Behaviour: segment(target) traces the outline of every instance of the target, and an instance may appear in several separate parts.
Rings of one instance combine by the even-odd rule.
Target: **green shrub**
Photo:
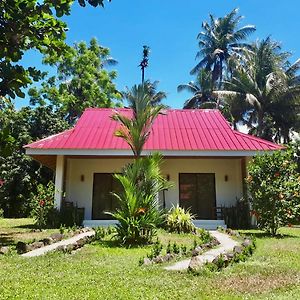
[[[254,157],[248,168],[249,175],[246,179],[251,197],[251,201],[253,210],[252,213],[256,216],[259,227],[275,235],[279,227],[298,222],[300,218],[300,175],[296,170],[297,166],[293,159],[293,153],[290,149],[286,151],[277,151],[272,153]]]
[[[194,215],[193,215],[187,210],[177,205],[176,207],[172,207],[169,211],[166,217],[166,225],[165,223],[166,228],[169,232],[186,233],[190,233],[195,232],[196,229],[192,221],[194,220]]]
[[[54,183],[50,182],[45,186],[40,183],[37,187],[37,194],[32,195],[31,202],[31,207],[32,209],[31,214],[35,221],[37,226],[41,229],[47,226],[52,227],[56,227],[59,223],[59,213],[55,207],[54,200],[55,188]]]

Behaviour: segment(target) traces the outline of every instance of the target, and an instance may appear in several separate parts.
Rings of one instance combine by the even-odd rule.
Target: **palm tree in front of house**
[[[118,200],[120,208],[111,214],[118,221],[117,230],[117,235],[121,242],[127,244],[144,243],[148,243],[156,233],[156,227],[162,223],[162,212],[159,208],[157,195],[161,191],[171,186],[162,176],[160,170],[160,165],[162,158],[159,153],[155,153],[149,156],[141,157],[143,148],[150,134],[153,123],[163,108],[163,105],[152,105],[156,93],[150,90],[147,84],[145,83],[135,86],[127,92],[126,96],[131,112],[130,114],[125,114],[121,112],[117,112],[111,117],[120,123],[120,127],[115,133],[116,136],[125,140],[133,152],[135,158],[133,162],[124,167],[122,174],[115,175],[123,187],[123,192],[118,194],[114,194]]]

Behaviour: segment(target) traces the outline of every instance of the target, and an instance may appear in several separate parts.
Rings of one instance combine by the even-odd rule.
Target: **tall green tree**
[[[30,99],[32,104],[38,104],[43,105],[50,103],[63,113],[66,120],[72,125],[80,116],[86,107],[111,107],[120,105],[121,94],[117,90],[113,81],[116,77],[116,71],[107,71],[104,66],[117,63],[109,55],[109,49],[99,45],[96,39],[92,39],[88,45],[84,42],[77,43],[66,54],[59,57],[55,56],[49,56],[45,58],[45,63],[49,63],[57,68],[57,76],[51,77],[43,82],[41,88],[33,88],[29,90]]]
[[[209,16],[210,20],[202,23],[202,30],[197,36],[199,48],[196,58],[201,60],[197,64],[191,71],[191,75],[197,75],[202,68],[212,72],[212,78],[213,82],[219,81],[218,88],[221,88],[224,74],[226,67],[228,71],[228,62],[233,53],[239,53],[240,49],[250,46],[245,41],[247,37],[255,31],[255,26],[251,25],[247,25],[239,28],[239,23],[241,22],[242,16],[238,15],[238,9],[234,9],[228,14],[223,17],[216,18],[212,15]]]
[[[46,106],[34,108],[26,107],[17,110],[11,105],[7,105],[0,113],[0,178],[3,184],[0,190],[0,206],[4,211],[6,217],[13,217],[28,216],[30,210],[29,201],[31,193],[35,191],[39,183],[46,184],[48,181],[53,179],[53,172],[47,168],[42,166],[25,154],[23,146],[26,144],[36,140],[59,132],[67,128],[68,124],[64,122],[62,116],[50,106]]]
[[[0,96],[8,96],[12,98],[19,97],[26,97],[22,89],[28,86],[34,81],[38,81],[42,77],[42,73],[33,67],[27,67],[22,66],[21,61],[25,52],[31,49],[37,50],[42,54],[54,54],[59,55],[69,50],[65,43],[67,24],[60,19],[64,15],[69,15],[73,0],[46,0],[42,1],[36,0],[0,0],[0,7]],[[87,3],[95,7],[104,5],[104,0],[77,0],[82,7]]]
[[[224,87],[225,91],[216,91],[215,93],[221,96],[239,97],[243,101],[251,105],[251,109],[247,111],[247,123],[250,128],[250,133],[254,134],[260,137],[272,140],[275,133],[275,122],[277,122],[278,130],[279,135],[283,134],[286,143],[288,140],[288,132],[292,127],[291,123],[296,116],[295,113],[296,104],[300,95],[300,88],[298,78],[295,74],[298,68],[298,62],[287,69],[289,53],[281,51],[280,45],[269,38],[252,44],[251,51],[247,51],[244,62],[235,70],[230,81],[225,81]],[[285,121],[290,122],[288,126],[290,128],[283,127],[284,119],[283,112],[286,116]]]
[[[193,94],[190,98],[185,101],[183,108],[187,109],[204,108],[218,108],[217,98],[213,96],[212,91],[213,93],[214,85],[212,78],[212,74],[210,70],[209,71],[205,69],[200,69],[199,74],[198,74],[195,82],[191,81],[187,84],[178,85],[177,90],[179,92],[186,91]]]

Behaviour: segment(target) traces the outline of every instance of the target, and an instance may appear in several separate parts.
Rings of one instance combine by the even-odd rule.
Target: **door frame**
[[[214,192],[213,194],[214,200],[213,204],[213,208],[216,208],[216,173],[212,173],[204,172],[203,173],[197,172],[180,172],[182,173],[178,173],[178,192],[179,206],[181,206],[180,188],[180,176],[184,174],[193,174],[197,175],[198,174],[209,175],[213,175]],[[211,212],[211,219],[214,220],[216,219],[216,212]]]

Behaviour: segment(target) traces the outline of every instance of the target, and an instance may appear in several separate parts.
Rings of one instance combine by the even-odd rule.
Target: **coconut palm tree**
[[[210,15],[210,21],[201,23],[203,30],[198,34],[197,38],[199,42],[199,50],[196,56],[196,59],[200,59],[199,63],[189,72],[194,75],[199,73],[200,69],[204,68],[208,70],[212,71],[212,78],[213,82],[217,82],[219,79],[219,84],[218,88],[220,89],[222,84],[224,68],[232,54],[239,51],[243,48],[250,46],[243,41],[256,30],[254,25],[248,25],[238,28],[240,22],[243,17],[238,15],[238,9],[234,9],[228,14],[223,17],[216,19],[214,16]]]
[[[212,97],[213,86],[212,76],[211,72],[205,69],[201,69],[197,77],[196,82],[192,81],[187,84],[178,85],[177,90],[178,92],[185,91],[189,92],[193,94],[190,98],[185,101],[183,108],[187,109],[202,108],[218,108],[217,98]]]
[[[281,47],[278,43],[273,41],[269,38],[259,41],[252,45],[251,50],[246,53],[244,65],[242,64],[234,71],[231,81],[225,81],[224,87],[225,91],[215,91],[212,93],[224,97],[239,97],[249,104],[252,108],[247,113],[248,120],[247,122],[252,133],[260,137],[271,139],[274,133],[270,131],[270,127],[274,127],[274,123],[275,117],[278,113],[279,103],[284,104],[286,109],[290,111],[295,108],[290,105],[291,101],[295,101],[300,94],[299,78],[295,74],[299,67],[298,62],[287,69],[287,60],[289,53],[281,51]]]

